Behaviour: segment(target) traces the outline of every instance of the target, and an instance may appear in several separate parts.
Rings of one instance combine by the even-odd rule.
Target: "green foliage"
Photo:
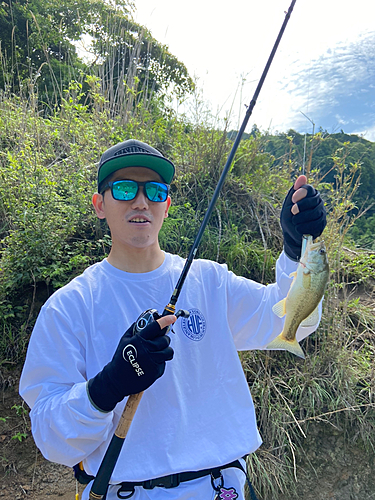
[[[375,319],[373,312],[374,300],[373,292],[375,281],[373,253],[353,250],[346,247],[348,232],[355,222],[358,215],[353,210],[354,201],[359,185],[358,167],[357,163],[347,164],[347,149],[344,144],[333,156],[333,183],[321,183],[320,188],[327,202],[329,216],[324,238],[328,251],[331,270],[331,278],[323,304],[323,316],[318,331],[303,341],[302,346],[307,355],[303,363],[288,353],[272,353],[250,352],[241,354],[241,359],[255,403],[263,444],[257,452],[249,457],[249,467],[254,473],[253,477],[256,488],[264,498],[278,498],[280,490],[292,498],[297,498],[296,479],[303,480],[303,472],[296,465],[304,459],[304,441],[311,436],[314,422],[325,422],[348,433],[349,429],[361,438],[365,450],[370,455],[374,451],[375,407],[373,388],[373,370]],[[357,288],[359,284],[368,295],[370,303],[362,302]],[[311,175],[319,175],[320,171],[313,171]],[[350,300],[352,293],[357,298]]]
[[[12,408],[13,409],[15,410],[17,416],[23,417],[23,416],[27,415],[28,412],[27,411],[23,406],[22,404],[20,405],[13,405]]]
[[[11,99],[3,97],[1,101],[0,140],[3,146],[0,156],[0,236],[2,243],[1,257],[0,310],[0,323],[3,337],[0,347],[7,360],[13,347],[16,360],[20,354],[16,347],[24,347],[25,332],[34,318],[34,306],[51,292],[69,281],[74,273],[78,273],[103,254],[102,242],[95,240],[94,235],[101,236],[102,232],[91,209],[91,196],[95,188],[96,162],[104,146],[102,141],[110,141],[111,124],[102,113],[90,112],[78,102],[77,88],[73,85],[65,95],[61,108],[48,119],[44,119],[37,113],[37,109],[16,98]]]
[[[358,248],[364,248],[370,250],[375,251],[375,214],[360,218],[356,223],[350,230],[349,235],[351,239]]]
[[[23,432],[18,431],[10,438],[13,439],[18,440],[20,442],[27,438],[27,434]]]
[[[341,271],[346,276],[347,284],[351,285],[368,284],[373,280],[375,280],[375,253],[367,252],[356,252],[356,251],[347,249],[346,252],[341,253]]]
[[[79,60],[72,41],[80,38],[81,27],[78,23],[76,4],[70,0],[62,2],[45,2],[41,0],[32,0],[28,3],[22,0],[13,2],[3,2],[0,11],[1,64],[0,69],[0,86],[17,92],[29,84],[34,85],[38,79],[42,94],[48,89],[47,95],[51,96],[54,91],[58,91],[62,88],[59,84],[66,85],[75,72],[84,67]],[[91,2],[86,2],[86,6]]]
[[[11,436],[11,440],[16,440],[20,442],[27,438],[28,435],[27,422],[25,417],[27,416],[28,412],[24,407],[22,403],[21,405],[13,405],[11,409],[15,410],[17,420],[20,420],[20,422],[17,426],[17,428],[21,426],[22,430],[18,430]],[[5,422],[8,417],[6,417],[6,419],[2,419],[4,423]]]
[[[371,249],[374,241],[373,235],[373,219],[375,208],[375,189],[373,180],[375,175],[375,144],[355,135],[349,135],[342,132],[330,135],[326,132],[321,131],[313,136],[306,134],[306,144],[305,161],[306,167],[312,152],[312,161],[311,170],[315,173],[319,172],[317,180],[334,186],[337,173],[337,161],[340,157],[347,172],[355,165],[356,171],[356,181],[360,173],[360,181],[351,200],[353,213],[357,214],[366,207],[367,212],[366,216],[357,219],[350,230],[350,234],[358,246]],[[280,162],[292,162],[291,167],[292,171],[301,173],[304,157],[304,137],[291,129],[287,134],[280,134],[276,136],[264,135],[264,150],[270,153]]]
[[[38,88],[39,99],[51,106],[61,102],[64,90],[71,79],[78,80],[83,75],[100,75],[103,96],[105,93],[111,104],[111,111],[118,113],[126,102],[130,107],[123,112],[129,112],[130,108],[142,100],[148,99],[156,92],[165,92],[172,87],[179,96],[192,90],[193,84],[185,66],[169,51],[168,47],[159,43],[146,28],[135,23],[132,18],[133,4],[127,0],[116,0],[112,3],[101,0],[80,0],[79,5],[73,0],[51,1],[41,0],[3,2],[0,8],[0,88],[12,92],[21,92],[26,95]],[[76,43],[84,39],[91,54],[91,62],[86,62],[78,55]],[[126,94],[133,95],[133,100],[126,99]]]

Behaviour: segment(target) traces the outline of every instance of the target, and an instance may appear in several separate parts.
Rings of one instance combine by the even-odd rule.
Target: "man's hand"
[[[298,261],[301,255],[302,235],[307,234],[312,235],[314,239],[321,235],[326,225],[326,211],[322,200],[319,193],[313,186],[306,184],[307,180],[306,176],[300,175],[297,179],[285,198],[281,212],[280,219],[284,237],[284,252],[293,260]]]
[[[88,394],[94,406],[103,411],[111,411],[124,397],[144,391],[164,374],[166,362],[173,358],[173,349],[169,346],[171,338],[166,335],[167,327],[176,321],[176,317],[172,314],[160,318],[149,324],[138,334],[133,333],[134,324],[128,329],[121,339],[112,360],[93,378],[88,381]]]

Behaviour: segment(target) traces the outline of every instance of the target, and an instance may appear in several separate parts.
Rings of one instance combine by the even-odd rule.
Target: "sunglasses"
[[[120,180],[116,181],[112,181],[105,184],[101,190],[102,195],[106,189],[110,188],[113,198],[120,201],[128,201],[132,200],[137,196],[140,186],[143,186],[143,191],[148,200],[154,202],[166,202],[168,195],[170,186],[164,183],[154,181],[140,182],[132,180]]]

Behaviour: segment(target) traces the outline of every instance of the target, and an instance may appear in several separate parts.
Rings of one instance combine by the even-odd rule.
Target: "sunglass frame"
[[[138,194],[140,186],[143,188],[143,192],[146,197],[149,201],[158,203],[165,202],[169,196],[170,185],[162,182],[156,181],[137,181],[129,179],[120,179],[122,180],[110,181],[103,186],[101,190],[102,195],[107,189],[111,190],[112,197],[117,201],[132,201]],[[136,184],[137,189],[133,197],[129,199],[122,199],[115,196],[113,188],[116,184],[120,184],[124,182],[130,182]],[[147,185],[151,185],[149,184],[154,185],[163,186],[163,188],[166,188],[165,199],[162,200],[152,199],[147,192]]]

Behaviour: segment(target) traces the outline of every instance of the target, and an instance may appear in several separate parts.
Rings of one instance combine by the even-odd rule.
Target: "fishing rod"
[[[292,0],[277,38],[262,74],[241,126],[238,132],[218,183],[194,242],[187,258],[185,264],[169,302],[163,311],[162,316],[175,314],[175,306],[186,278],[195,256],[200,242],[220,192],[231,165],[240,142],[274,57],[294,7],[296,0]],[[129,396],[123,412],[114,434],[102,461],[95,479],[91,488],[89,496],[90,500],[101,500],[107,491],[110,479],[137,408],[144,392],[139,393]],[[151,309],[141,314],[135,324],[135,332],[139,331],[145,327],[150,321],[154,321],[153,314],[158,311]],[[188,312],[180,309],[176,314],[176,316],[188,317]]]

